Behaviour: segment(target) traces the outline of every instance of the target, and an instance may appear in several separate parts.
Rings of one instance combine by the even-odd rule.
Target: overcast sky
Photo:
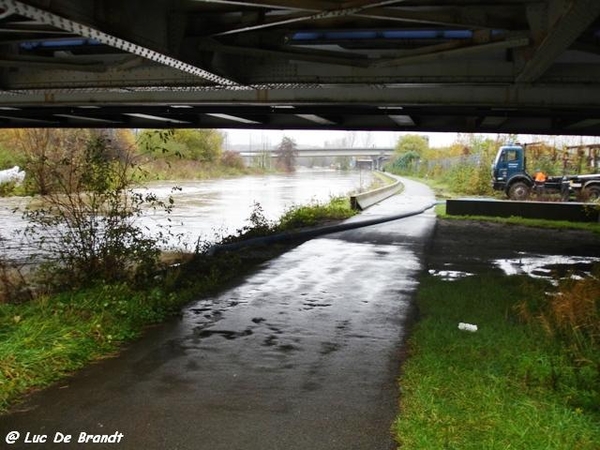
[[[403,132],[397,132],[359,131],[355,132],[328,130],[262,130],[228,129],[220,130],[226,134],[226,146],[245,145],[254,148],[271,148],[279,143],[284,136],[294,139],[297,145],[304,147],[325,147],[328,142],[332,144],[339,143],[343,139],[354,139],[354,147],[394,147],[400,137],[411,133]],[[572,136],[566,137],[519,135],[519,141],[525,143],[543,140],[552,145],[578,145],[586,143],[600,143],[600,137],[588,137]],[[442,147],[450,145],[457,139],[457,133],[435,133],[412,133],[429,137],[430,147]],[[496,133],[487,135],[492,139],[497,138]]]
[[[352,132],[346,131],[324,130],[256,130],[228,129],[223,131],[227,136],[227,145],[249,145],[253,147],[274,146],[278,144],[284,136],[292,138],[300,146],[306,146],[325,147],[327,142],[331,143],[338,142],[352,134],[355,141],[354,147],[394,147],[398,139],[406,133],[395,132],[363,131]],[[412,133],[429,136],[430,146],[437,147],[449,145],[456,139],[456,133]]]

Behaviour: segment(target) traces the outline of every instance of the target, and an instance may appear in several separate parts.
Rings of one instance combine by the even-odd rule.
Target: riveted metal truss
[[[15,14],[69,33],[73,35],[87,38],[133,55],[141,57],[160,64],[210,81],[218,85],[231,86],[238,86],[236,82],[217,75],[168,55],[161,53],[107,33],[93,27],[88,26],[19,1],[13,0],[0,0],[0,8],[4,9],[4,14]]]
[[[593,0],[405,0],[357,1],[271,0],[248,1],[226,0],[86,0],[0,0],[0,127],[14,126],[291,128],[507,132],[527,132],[559,134],[600,134],[600,3]]]

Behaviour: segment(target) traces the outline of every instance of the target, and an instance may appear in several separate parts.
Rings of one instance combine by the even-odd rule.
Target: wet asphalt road
[[[215,297],[192,303],[184,312],[183,317],[150,332],[118,357],[95,364],[68,380],[35,395],[12,414],[0,417],[0,448],[10,430],[21,434],[16,444],[5,448],[70,448],[244,450],[337,450],[384,450],[396,448],[389,430],[398,408],[396,379],[399,369],[401,344],[404,337],[403,323],[422,268],[422,252],[432,232],[435,219],[432,211],[418,216],[336,234],[309,241],[267,263],[236,286]],[[395,214],[430,203],[434,197],[425,186],[407,180],[405,193],[370,209],[366,215]],[[82,433],[110,435],[121,432],[120,444],[76,444]],[[23,444],[25,433],[48,435],[46,444]],[[57,433],[73,436],[71,444],[51,444]]]

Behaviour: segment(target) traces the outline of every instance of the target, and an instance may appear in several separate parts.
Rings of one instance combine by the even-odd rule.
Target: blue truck
[[[504,191],[508,198],[515,200],[526,200],[536,188],[535,179],[527,172],[526,163],[526,146],[515,144],[500,147],[492,165],[492,186],[494,190]],[[587,175],[568,175],[547,177],[543,187],[545,193],[559,193],[564,201],[574,196],[581,201],[600,201],[600,174],[589,174]]]

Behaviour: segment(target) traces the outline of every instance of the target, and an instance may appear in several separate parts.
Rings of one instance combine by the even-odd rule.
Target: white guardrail
[[[385,172],[376,172],[381,175],[393,181],[393,183],[373,190],[353,195],[350,198],[352,208],[362,210],[364,210],[373,205],[381,201],[394,195],[402,190],[403,186],[398,177]]]

